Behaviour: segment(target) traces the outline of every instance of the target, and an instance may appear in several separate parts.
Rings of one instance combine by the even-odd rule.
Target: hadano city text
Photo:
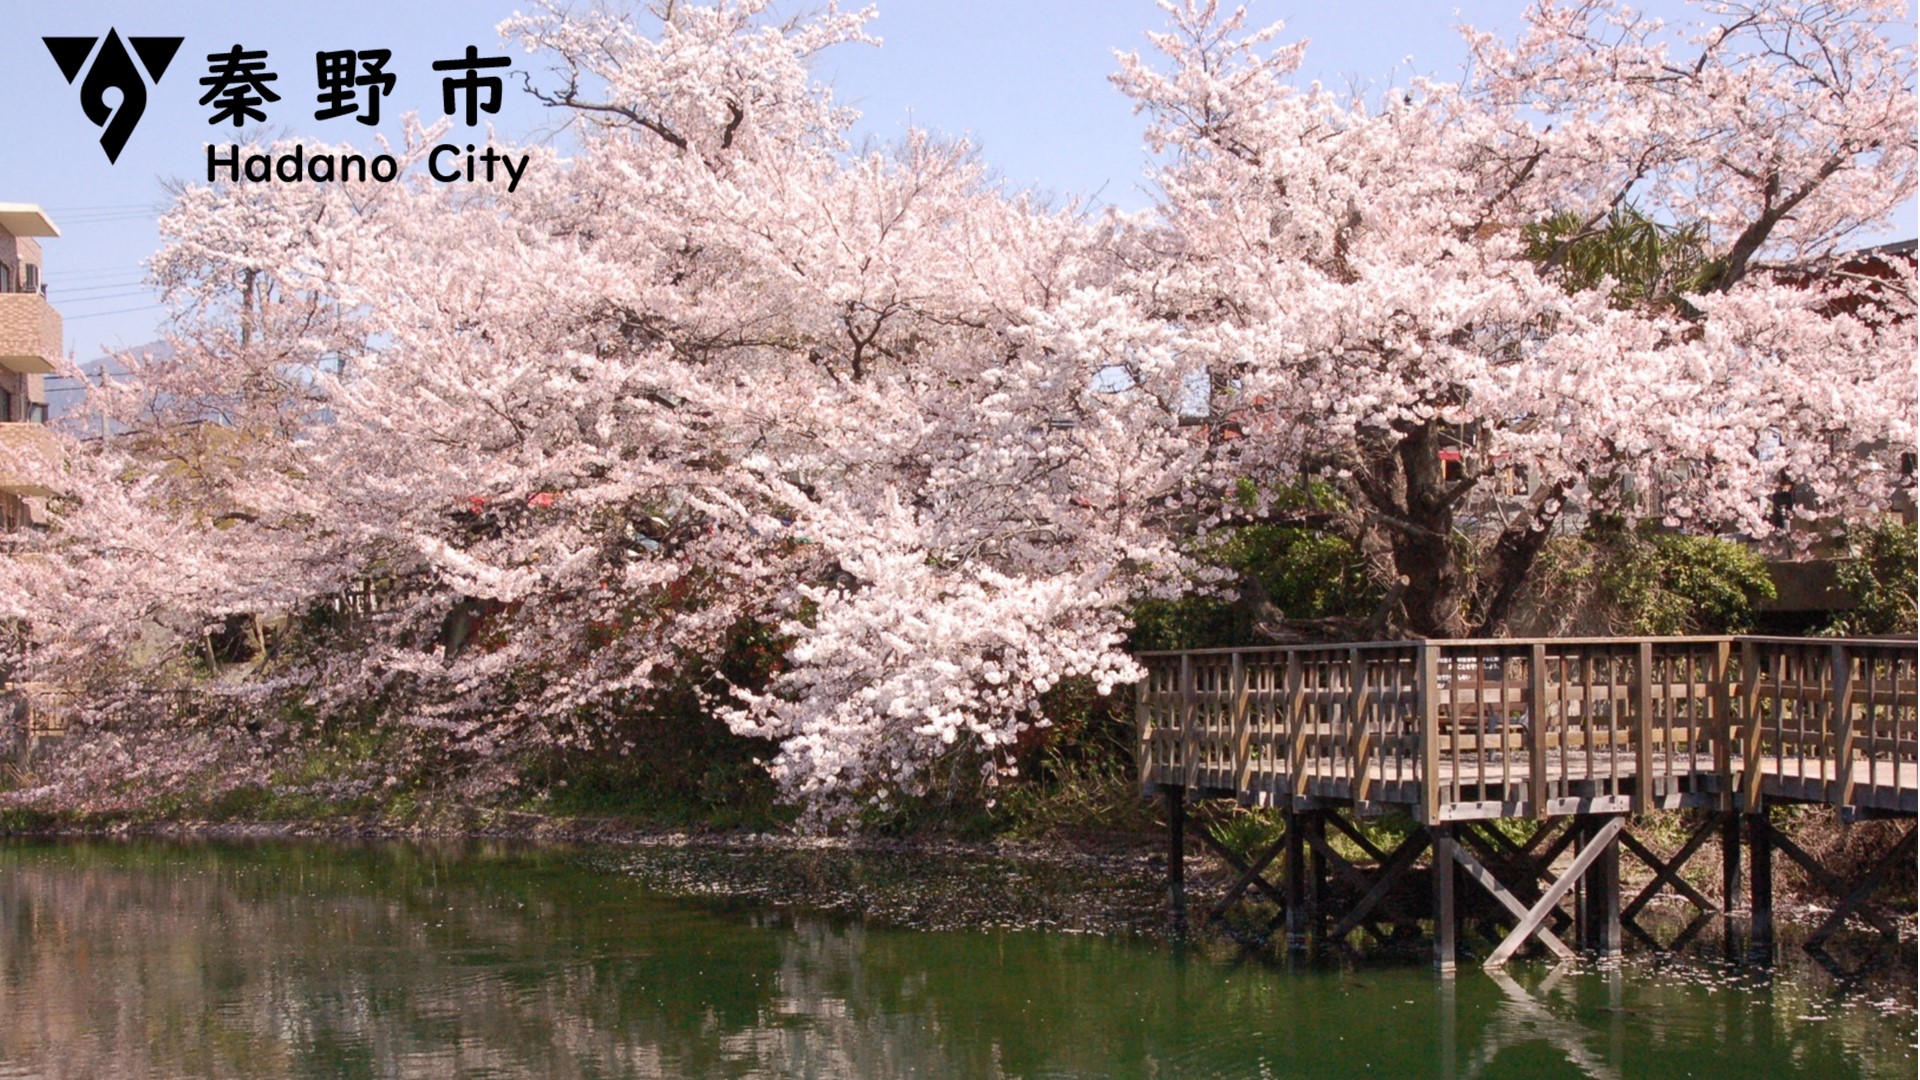
[[[223,147],[207,145],[207,182],[286,182],[392,182],[402,171],[394,156],[384,153],[369,157],[354,153],[307,153],[301,144],[284,154],[260,153],[243,154],[237,143]],[[509,193],[515,191],[529,164],[531,154],[521,154],[517,159],[490,146],[477,152],[474,145],[445,143],[435,146],[426,157],[427,171],[437,182],[493,182],[503,173]]]

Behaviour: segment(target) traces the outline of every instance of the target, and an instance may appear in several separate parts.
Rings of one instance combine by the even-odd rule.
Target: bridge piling
[[[1760,959],[1771,959],[1774,946],[1773,878],[1772,867],[1773,838],[1766,808],[1762,806],[1759,812],[1748,815],[1751,909],[1749,938],[1751,951]]]
[[[1300,815],[1289,806],[1283,811],[1286,851],[1286,892],[1285,927],[1287,948],[1293,952],[1303,952],[1308,946],[1307,900],[1308,892],[1305,840],[1301,830]]]
[[[1177,935],[1184,935],[1187,928],[1187,909],[1185,879],[1186,792],[1184,786],[1163,785],[1163,793],[1167,803],[1168,833],[1169,847],[1167,869],[1167,884],[1174,928]]]
[[[1741,841],[1740,818],[1736,812],[1728,812],[1722,815],[1720,843],[1722,863],[1722,913],[1729,921],[1743,902],[1741,890]]]
[[[1435,931],[1434,967],[1437,973],[1444,976],[1454,975],[1456,968],[1456,935],[1455,880],[1457,876],[1455,861],[1455,839],[1451,825],[1437,825],[1430,829],[1434,863],[1432,878]]]
[[[1605,958],[1618,957],[1621,951],[1621,911],[1619,841],[1616,833],[1608,837],[1604,828],[1612,815],[1582,815],[1576,825],[1582,830],[1581,845],[1598,842],[1603,845],[1581,880],[1581,914],[1580,937],[1581,947]]]

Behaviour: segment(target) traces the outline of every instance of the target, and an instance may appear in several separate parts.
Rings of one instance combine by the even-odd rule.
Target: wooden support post
[[[1140,795],[1144,798],[1150,798],[1155,777],[1153,748],[1155,731],[1152,709],[1152,684],[1156,674],[1150,665],[1146,677],[1134,685],[1136,733],[1136,764],[1138,771]]]
[[[1743,674],[1741,701],[1742,746],[1738,764],[1741,772],[1739,807],[1748,814],[1764,813],[1762,788],[1764,773],[1762,758],[1764,727],[1761,703],[1763,684],[1761,669],[1762,660],[1756,644],[1748,639],[1741,643],[1741,662]],[[1776,711],[1780,705],[1781,682],[1778,670],[1773,673],[1770,687],[1772,700]],[[1783,655],[1777,650],[1770,654],[1770,661],[1777,666]]]
[[[1300,652],[1291,649],[1287,655],[1287,691],[1284,729],[1290,741],[1288,755],[1289,764],[1288,789],[1293,799],[1305,799],[1308,794],[1308,782],[1311,770],[1308,760],[1309,736],[1306,725],[1304,668]]]
[[[1182,653],[1180,657],[1179,684],[1179,708],[1180,722],[1179,733],[1181,749],[1180,775],[1184,787],[1191,788],[1197,784],[1199,773],[1199,751],[1197,703],[1195,676],[1191,654]]]
[[[1653,644],[1649,641],[1643,641],[1638,645],[1634,691],[1634,724],[1633,731],[1636,776],[1633,791],[1634,812],[1645,814],[1653,809],[1655,796],[1654,751]],[[1617,848],[1614,857],[1617,870]],[[1617,927],[1615,933],[1617,953]],[[1615,898],[1617,911],[1617,889]]]
[[[1852,656],[1845,645],[1835,643],[1830,650],[1830,672],[1831,716],[1829,729],[1834,740],[1835,774],[1828,787],[1827,799],[1830,805],[1842,809],[1849,807],[1853,800],[1854,774],[1853,766],[1856,747],[1852,701],[1853,693]]]
[[[1370,764],[1373,747],[1372,733],[1366,720],[1371,694],[1367,681],[1366,655],[1359,648],[1348,650],[1348,671],[1349,689],[1344,716],[1349,727],[1348,751],[1351,768],[1351,798],[1357,803],[1366,802],[1371,796],[1372,774]]]
[[[1583,877],[1583,931],[1582,948],[1595,952],[1604,958],[1618,957],[1621,950],[1621,908],[1618,827],[1609,833],[1606,827],[1609,817],[1601,815],[1583,816],[1583,843],[1601,845]]]
[[[1326,815],[1338,811],[1318,810],[1309,813],[1306,823],[1309,838],[1308,863],[1310,869],[1306,902],[1306,924],[1310,935],[1316,943],[1324,942],[1327,928],[1326,885],[1329,877],[1327,864],[1323,852],[1327,850],[1326,835]]]
[[[1722,904],[1724,913],[1730,916],[1741,905],[1740,817],[1738,813],[1730,812],[1723,815],[1721,826],[1722,877],[1723,883]]]
[[[1435,922],[1435,971],[1444,976],[1452,976],[1456,968],[1455,917],[1454,903],[1455,843],[1450,825],[1430,825],[1433,852],[1433,910]]]
[[[1230,731],[1232,742],[1232,782],[1236,793],[1248,792],[1251,775],[1251,725],[1249,721],[1249,676],[1240,653],[1236,651],[1230,657]]]
[[[1169,844],[1167,874],[1172,919],[1176,933],[1185,933],[1187,918],[1184,872],[1184,852],[1186,827],[1185,788],[1167,784],[1163,789],[1168,808],[1168,836]]]
[[[1713,733],[1714,772],[1721,784],[1718,802],[1720,809],[1730,809],[1735,805],[1733,740],[1735,732],[1734,717],[1738,714],[1735,707],[1736,691],[1731,682],[1731,643],[1723,640],[1715,645],[1713,664],[1710,674],[1709,721]]]
[[[1547,812],[1548,789],[1549,707],[1549,692],[1547,676],[1547,653],[1545,644],[1535,644],[1530,647],[1528,698],[1528,724],[1524,734],[1528,753],[1528,797],[1530,817],[1543,822]]]
[[[1303,951],[1307,945],[1306,901],[1306,850],[1299,811],[1289,808],[1284,812],[1287,850],[1286,859],[1286,886],[1287,900],[1285,913],[1287,945],[1291,951]]]
[[[1763,803],[1759,812],[1747,815],[1751,867],[1750,872],[1751,942],[1754,952],[1771,956],[1774,942],[1772,867],[1773,836],[1765,807]]]
[[[1440,770],[1439,733],[1438,647],[1425,640],[1416,644],[1416,706],[1418,713],[1416,733],[1420,755],[1419,783],[1422,795],[1419,818],[1422,824],[1431,826],[1439,824],[1443,799]]]

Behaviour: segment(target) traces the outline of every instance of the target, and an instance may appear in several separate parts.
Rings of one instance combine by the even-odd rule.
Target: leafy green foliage
[[[735,734],[711,710],[711,692],[722,682],[760,687],[777,663],[784,643],[770,625],[745,620],[734,627],[719,663],[712,671],[689,662],[684,675],[667,689],[599,718],[610,737],[596,749],[553,749],[529,759],[522,773],[527,784],[542,792],[529,808],[570,816],[630,818],[727,826],[770,827],[792,815],[777,805],[777,791],[761,763],[777,749],[772,743]]]
[[[1224,847],[1249,862],[1257,858],[1282,838],[1284,831],[1284,817],[1277,811],[1262,809],[1236,809],[1206,824],[1207,832]]]
[[[1249,611],[1232,603],[1208,596],[1187,596],[1176,599],[1147,599],[1138,604],[1133,613],[1132,648],[1141,651],[1203,648],[1246,643],[1251,640],[1253,620]]]
[[[1674,635],[1692,633],[1741,633],[1751,630],[1759,602],[1775,597],[1775,589],[1763,558],[1749,546],[1734,540],[1655,532],[1645,528],[1602,535],[1597,601],[1612,609],[1619,632],[1637,635]]]
[[[1610,286],[1610,302],[1617,308],[1668,305],[1684,310],[1683,295],[1701,291],[1723,269],[1720,261],[1709,257],[1705,226],[1698,224],[1670,225],[1659,222],[1631,205],[1620,207],[1596,225],[1585,228],[1580,216],[1564,212],[1529,227],[1524,231],[1530,258],[1556,272],[1569,293]]]
[[[1350,541],[1329,532],[1307,526],[1258,524],[1220,529],[1198,545],[1202,560],[1237,573],[1243,594],[1238,600],[1205,595],[1142,602],[1134,611],[1133,647],[1140,650],[1199,648],[1255,643],[1255,627],[1263,615],[1261,600],[1292,620],[1367,616],[1378,603],[1378,590],[1367,575],[1364,557]],[[1324,483],[1283,488],[1272,501],[1275,514],[1333,513],[1344,509],[1337,495]],[[1236,499],[1245,509],[1255,506],[1259,496],[1251,480],[1242,480]]]
[[[1849,555],[1837,566],[1840,585],[1854,601],[1854,608],[1836,615],[1826,631],[1836,635],[1912,634],[1916,632],[1916,594],[1920,592],[1920,582],[1916,582],[1917,526],[1889,521],[1870,528],[1854,529],[1849,535]]]

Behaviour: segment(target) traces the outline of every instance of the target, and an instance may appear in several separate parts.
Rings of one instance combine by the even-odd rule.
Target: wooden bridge
[[[1741,823],[1748,839],[1755,944],[1772,945],[1771,852],[1782,849],[1839,896],[1841,907],[1815,943],[1851,914],[1870,914],[1861,883],[1840,883],[1769,824],[1768,807],[1785,802],[1835,806],[1844,818],[1913,817],[1920,802],[1920,760],[1916,756],[1916,647],[1913,640],[1689,637],[1681,638],[1420,641],[1147,653],[1136,705],[1142,790],[1169,798],[1175,904],[1184,910],[1182,861],[1187,801],[1217,798],[1282,809],[1287,826],[1280,842],[1250,863],[1233,856],[1243,874],[1218,912],[1254,888],[1280,906],[1295,944],[1313,927],[1312,901],[1330,864],[1359,892],[1365,908],[1335,929],[1363,928],[1426,847],[1486,890],[1516,923],[1488,957],[1496,965],[1535,937],[1554,952],[1568,951],[1547,924],[1567,894],[1584,885],[1575,919],[1584,943],[1607,953],[1619,947],[1618,854],[1622,845],[1657,871],[1652,890],[1670,886],[1704,909],[1712,906],[1678,871],[1717,825],[1725,862],[1721,914],[1738,899]],[[1422,826],[1393,854],[1365,849],[1380,867],[1371,879],[1324,841],[1326,823],[1362,841],[1340,811],[1363,817],[1400,810]],[[1626,831],[1626,815],[1687,808],[1713,812],[1674,861],[1662,862]],[[1432,914],[1440,967],[1454,964],[1453,874],[1434,873]],[[1539,820],[1541,849],[1507,851],[1489,820]],[[1262,876],[1285,848],[1285,890]],[[1572,846],[1573,868],[1553,873],[1553,862]],[[1913,855],[1910,829],[1896,858]]]

